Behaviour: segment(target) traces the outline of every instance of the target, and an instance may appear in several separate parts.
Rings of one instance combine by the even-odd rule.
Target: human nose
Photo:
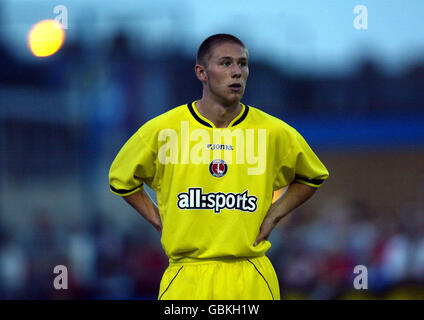
[[[241,68],[237,65],[236,65],[232,68],[231,73],[232,78],[240,78],[242,73],[241,70]]]

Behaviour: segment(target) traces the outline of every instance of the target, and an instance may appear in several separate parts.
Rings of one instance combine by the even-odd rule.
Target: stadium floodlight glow
[[[65,32],[60,22],[56,20],[42,20],[34,25],[30,31],[28,35],[28,46],[34,56],[39,57],[46,57],[52,55],[58,51],[64,43],[65,37]]]

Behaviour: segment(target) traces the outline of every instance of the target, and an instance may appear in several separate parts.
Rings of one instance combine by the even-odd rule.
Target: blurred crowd
[[[361,290],[362,298],[388,298],[387,293],[393,286],[407,284],[422,288],[417,294],[424,298],[424,210],[422,206],[405,208],[390,218],[383,212],[376,212],[367,207],[366,203],[345,201],[341,199],[330,199],[320,208],[315,208],[309,212],[300,208],[280,223],[271,236],[272,247],[268,254],[279,277],[282,299],[333,299],[348,298],[347,294],[353,290],[354,272],[355,265],[364,265],[368,272],[368,290]],[[0,299],[156,299],[162,274],[168,262],[160,246],[159,237],[152,228],[141,222],[124,231],[105,219],[102,214],[93,215],[88,223],[70,226],[53,226],[42,211],[35,215],[31,231],[23,234],[9,234],[6,229],[1,229],[0,254]],[[68,271],[68,290],[56,290],[53,284],[54,278],[60,275],[52,273],[56,265],[65,265]],[[412,294],[402,298],[418,298]]]
[[[160,278],[167,264],[167,259],[160,248],[158,235],[155,239],[152,233],[140,223],[131,230],[124,231],[106,219],[102,214],[94,215],[87,223],[68,226],[53,225],[47,216],[47,212],[37,212],[31,224],[32,229],[21,234],[11,234],[3,229],[1,233],[0,246],[0,299],[141,299],[152,299],[156,298]],[[54,268],[59,265],[67,268],[67,283],[68,289],[56,290],[53,279],[64,274],[58,272],[54,274]],[[64,282],[60,279],[59,283],[63,286]]]
[[[415,285],[422,288],[419,294],[424,298],[424,209],[422,205],[409,207],[394,213],[373,210],[363,201],[348,201],[341,199],[328,199],[323,207],[311,212],[302,212],[301,208],[289,218],[288,223],[279,232],[274,234],[273,244],[278,247],[272,251],[271,258],[275,264],[283,297],[285,292],[290,298],[290,293],[298,292],[301,298],[314,299],[331,299],[347,297],[353,292],[361,294],[361,298],[386,298],[390,289],[399,285]],[[367,284],[368,290],[358,291],[354,290],[354,278],[361,274],[355,270],[355,266],[366,266],[368,279]]]

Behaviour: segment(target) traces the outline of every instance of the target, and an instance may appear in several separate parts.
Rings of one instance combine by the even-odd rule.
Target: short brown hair
[[[212,50],[216,45],[229,42],[239,44],[241,47],[246,48],[244,44],[241,40],[234,36],[229,34],[216,34],[209,37],[203,41],[198,50],[196,59],[196,63],[201,65],[206,66],[211,54]]]

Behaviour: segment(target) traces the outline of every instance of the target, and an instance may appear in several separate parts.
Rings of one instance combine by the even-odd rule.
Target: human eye
[[[226,60],[222,62],[222,65],[228,67],[232,64],[231,63],[229,60]]]

